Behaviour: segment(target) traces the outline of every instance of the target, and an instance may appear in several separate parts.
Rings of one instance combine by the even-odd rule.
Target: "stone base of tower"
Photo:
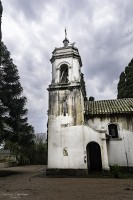
[[[110,170],[105,170],[105,169],[100,172],[88,172],[88,169],[56,169],[52,168],[54,169],[50,168],[52,169],[47,169],[46,171],[46,175],[49,176],[63,176],[61,177],[67,176],[71,176],[82,177],[86,177],[95,176],[93,175],[98,176],[96,175],[103,176],[110,176],[111,174]]]

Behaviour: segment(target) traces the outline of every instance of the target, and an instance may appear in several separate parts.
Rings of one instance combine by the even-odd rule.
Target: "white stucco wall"
[[[113,138],[108,141],[107,142],[108,159],[110,167],[111,165],[117,164],[120,166],[124,166],[126,167],[131,166],[129,167],[133,166],[133,147],[132,143],[133,139],[133,121],[132,117],[120,116],[119,117],[115,117],[101,118],[97,118],[91,119],[88,121],[88,125],[94,129],[97,130],[105,130],[108,135],[108,126],[110,123],[114,123],[117,124],[118,130],[118,134],[119,138],[117,139]]]
[[[133,139],[133,132],[126,130],[120,130],[120,134],[121,138],[122,139],[118,140],[113,139],[109,141],[107,147],[108,145],[108,151],[109,163],[111,166],[115,164],[118,164],[120,166],[133,166],[133,147],[132,143]]]
[[[110,139],[108,142],[105,138],[105,131],[108,135],[108,124],[113,120],[108,118],[102,119],[98,118],[94,118],[93,120],[89,120],[86,125],[81,125],[73,126],[73,117],[67,116],[61,116],[53,117],[51,115],[49,123],[49,136],[48,140],[49,142],[48,147],[49,145],[48,154],[48,168],[52,168],[83,169],[87,169],[87,161],[85,164],[85,157],[87,157],[86,152],[86,147],[89,142],[97,142],[100,146],[101,150],[102,164],[103,169],[107,169],[115,164],[117,164],[120,166],[130,167],[133,166],[133,147],[132,143],[133,139],[133,131],[125,129],[127,125],[126,118],[119,117],[114,123],[118,123],[118,129],[119,139]],[[65,155],[64,152],[65,151],[68,155]],[[131,128],[130,123],[129,126]]]
[[[117,164],[121,166],[133,166],[133,147],[132,143],[133,139],[133,120],[125,117],[97,117],[90,119],[84,124],[84,116],[83,112],[84,108],[84,102],[81,90],[80,80],[81,66],[81,62],[78,50],[73,48],[69,46],[70,47],[64,48],[56,48],[53,53],[52,60],[51,58],[52,66],[52,83],[49,87],[49,108],[48,131],[48,168],[52,168],[83,169],[87,169],[87,162],[85,162],[86,152],[86,147],[89,142],[97,142],[100,146],[101,151],[102,165],[103,169],[108,169],[110,164],[111,165]],[[108,123],[116,123],[118,126],[118,131],[119,139],[110,139],[108,142],[105,137],[105,133],[108,134]],[[63,64],[67,64],[68,68],[68,86],[61,86],[60,81],[60,66]],[[68,110],[66,116],[63,116],[63,101],[65,100]]]
[[[76,82],[74,81],[78,82],[80,81],[80,77],[81,69],[80,71],[81,65],[80,67],[79,59],[72,56],[67,57],[67,53],[68,55],[69,53],[73,55],[73,52],[76,52],[76,55],[80,55],[79,54],[78,52],[74,50],[70,47],[70,50],[69,48],[65,49],[65,48],[61,50],[59,49],[57,49],[54,55],[61,55],[59,56],[66,54],[66,57],[64,57],[56,58],[52,63],[52,83],[59,83],[60,81],[60,67],[63,63],[64,64],[68,65],[68,70],[69,78],[68,76],[69,82],[74,82]]]
[[[48,168],[61,168],[82,169],[87,169],[87,161],[85,164],[85,157],[87,157],[86,152],[86,147],[89,142],[97,142],[100,146],[101,150],[102,162],[103,168],[106,169],[108,168],[108,162],[109,161],[103,160],[107,158],[105,156],[107,152],[107,149],[105,149],[102,138],[102,135],[95,131],[89,127],[81,125],[82,126],[73,126],[65,127],[65,124],[71,124],[73,120],[71,117],[58,116],[58,117],[51,119],[49,127],[48,150]],[[68,156],[64,155],[64,150],[66,150],[68,154]]]
[[[60,81],[59,76],[60,78],[60,67],[63,63],[64,64],[68,65],[68,70],[69,78],[68,76],[69,82],[75,82],[73,81],[79,82],[80,80],[80,66],[78,60],[74,58],[63,58],[61,59],[56,59],[52,65],[52,72],[53,70],[52,77],[52,82],[59,83]]]

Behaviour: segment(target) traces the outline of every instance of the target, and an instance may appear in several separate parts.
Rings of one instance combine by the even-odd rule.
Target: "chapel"
[[[63,174],[61,173],[70,174],[85,174],[98,171],[101,172],[109,171],[111,166],[116,165],[120,166],[123,168],[132,170],[133,168],[133,115],[133,98],[92,101],[87,100],[85,86],[84,77],[81,71],[82,65],[82,61],[78,49],[72,44],[70,44],[65,30],[65,38],[63,42],[63,47],[55,48],[52,54],[51,62],[52,66],[52,78],[51,83],[48,88],[49,95],[48,116],[48,165],[47,174]]]

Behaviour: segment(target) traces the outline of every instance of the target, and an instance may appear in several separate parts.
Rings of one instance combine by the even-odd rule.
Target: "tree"
[[[83,96],[85,101],[87,101],[86,87],[85,84],[84,78],[84,74],[82,72],[81,74],[81,88]]]
[[[1,97],[0,100],[0,144],[2,140],[2,134],[4,130],[4,115],[6,111],[4,106],[2,102],[1,101]],[[0,68],[1,66],[1,36],[2,38],[1,29],[1,24],[2,12],[3,10],[1,0],[0,2]],[[2,72],[0,69],[0,86],[1,86],[2,80]],[[0,88],[0,97],[1,95],[1,87]]]
[[[1,21],[3,9],[1,1],[0,2],[0,46],[1,44],[2,33],[1,30],[1,23],[2,19]],[[0,47],[0,66],[1,64],[1,45]]]
[[[89,99],[89,101],[94,101],[96,99],[92,96],[90,96]]]
[[[8,125],[5,123],[6,115],[8,112],[7,113],[8,110],[3,104],[0,100],[0,144],[6,137],[6,136],[10,130],[10,127],[8,130]]]
[[[6,123],[6,121],[8,117],[9,111],[8,113],[8,108],[3,104],[2,99],[2,93],[3,77],[3,72],[1,64],[0,66],[0,144],[3,140],[4,138],[5,140],[7,133],[8,135],[8,130],[10,130],[10,129]]]
[[[125,69],[125,71],[120,74],[120,76],[118,85],[117,89],[118,87],[118,93],[117,97],[118,99],[123,98],[133,98],[133,58]]]
[[[12,152],[16,153],[16,156],[19,157],[22,153],[24,156],[26,147],[27,147],[33,142],[34,136],[34,131],[33,127],[28,124],[27,120],[27,110],[25,107],[27,100],[22,94],[23,94],[23,89],[20,83],[20,80],[17,68],[14,64],[13,61],[10,56],[10,52],[7,50],[6,46],[2,43],[1,42],[2,60],[2,64],[0,68],[0,73],[2,74],[0,84],[0,100],[2,104],[1,107],[1,116],[3,115],[4,109],[8,109],[8,114],[3,118],[4,122],[3,124],[6,124],[7,127],[9,127],[6,132],[2,131],[2,137],[6,142],[8,144],[10,143],[9,147],[11,148]],[[3,127],[3,125],[0,126]]]
[[[33,161],[34,164],[47,164],[47,152],[48,154],[47,150],[48,152],[47,146],[46,135],[45,133],[39,134],[40,133],[36,134],[35,141],[34,157],[32,158],[34,158]]]
[[[35,136],[33,127],[28,124],[27,121],[27,109],[25,108],[26,100],[27,102],[26,97],[22,96],[23,89],[20,83],[20,79],[18,73],[17,67],[14,65],[13,61],[10,56],[10,52],[7,49],[3,42],[1,42],[2,35],[1,32],[1,24],[2,12],[3,10],[1,0],[0,3],[0,143],[4,141],[5,145],[5,147],[7,147],[15,154],[18,159],[21,159],[22,156],[27,158],[28,154],[27,150],[30,146],[34,145],[34,138]]]

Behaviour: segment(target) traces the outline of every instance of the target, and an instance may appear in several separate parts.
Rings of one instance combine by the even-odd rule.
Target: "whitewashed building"
[[[48,88],[49,94],[48,123],[48,167],[47,174],[62,173],[73,173],[77,174],[86,173],[93,171],[101,171],[110,170],[110,166],[116,164],[123,167],[129,168],[133,167],[133,99],[121,99],[97,101],[87,101],[86,96],[83,76],[81,72],[82,62],[78,49],[74,45],[70,45],[66,34],[63,47],[57,48],[53,51],[51,60],[52,66],[52,81]]]

